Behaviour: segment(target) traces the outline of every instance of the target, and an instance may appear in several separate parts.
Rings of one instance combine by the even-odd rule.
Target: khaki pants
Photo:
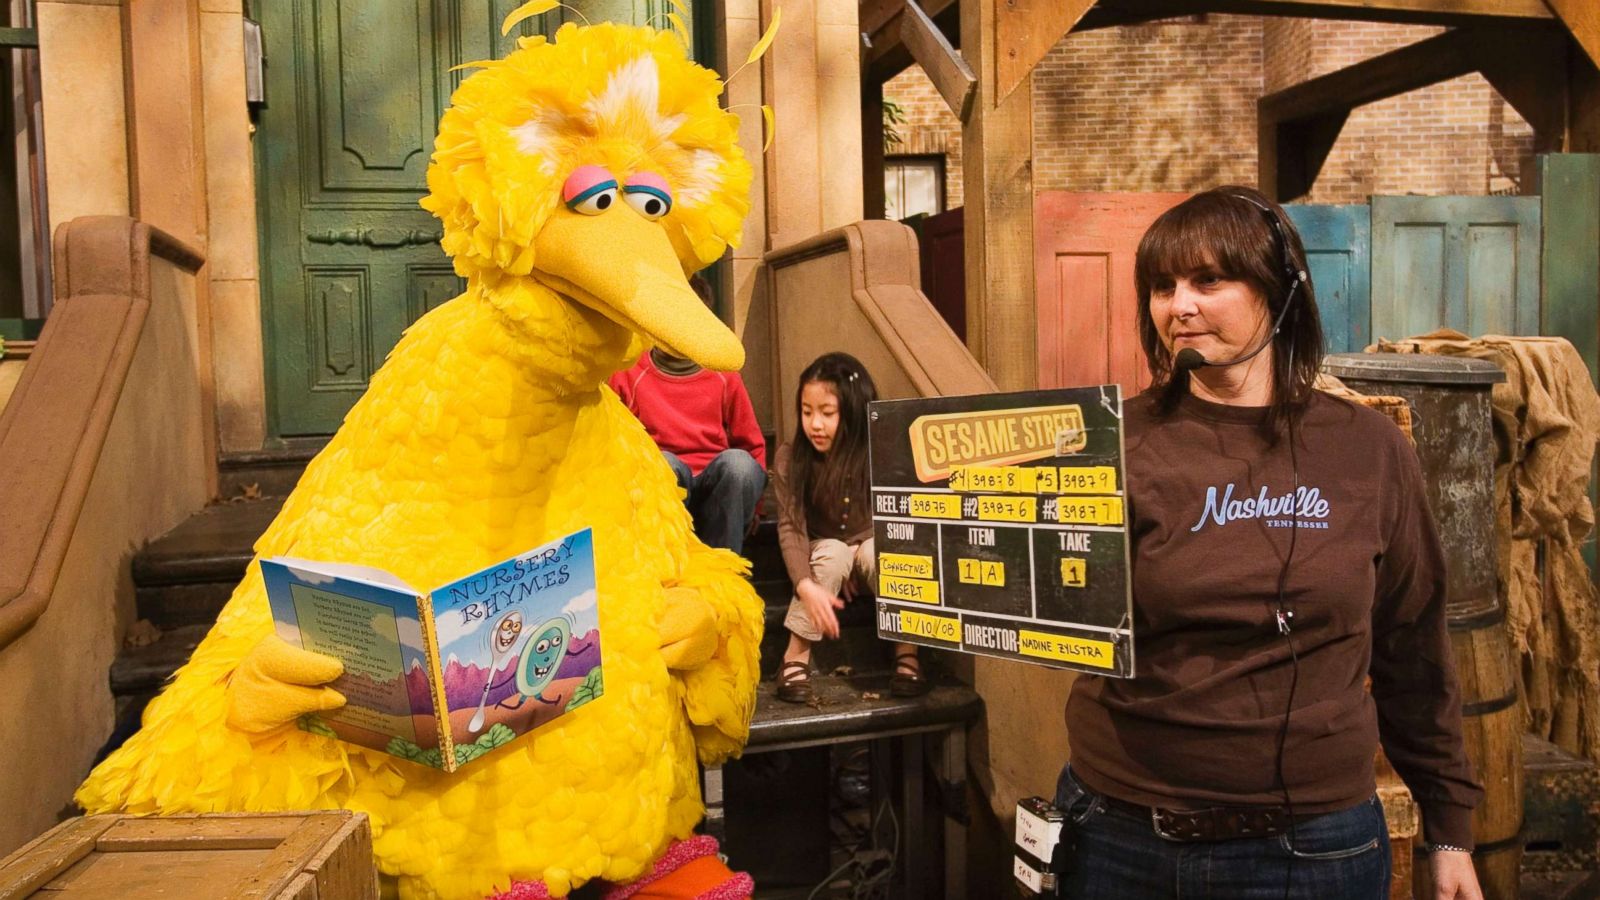
[[[859,544],[851,545],[835,539],[823,539],[812,542],[810,564],[813,579],[835,596],[840,596],[846,578],[853,578],[856,584],[872,585],[876,574],[874,543],[872,537]],[[812,621],[804,604],[796,595],[792,600],[784,622],[785,627],[799,637],[815,643],[823,638],[822,633]]]

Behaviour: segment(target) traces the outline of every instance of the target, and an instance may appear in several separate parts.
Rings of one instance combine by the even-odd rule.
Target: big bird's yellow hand
[[[693,587],[671,587],[666,590],[666,601],[660,622],[661,651],[669,669],[680,671],[691,670],[701,667],[713,657],[718,645],[718,634],[716,617],[713,609]]]
[[[335,658],[294,647],[274,635],[268,635],[248,653],[231,676],[228,686],[228,724],[238,730],[254,733],[264,732],[292,723],[304,714],[332,710],[343,706],[347,700],[338,691],[322,686],[343,674],[343,663]]]

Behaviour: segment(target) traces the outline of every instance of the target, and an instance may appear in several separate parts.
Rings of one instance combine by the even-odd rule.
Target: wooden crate
[[[115,897],[124,900],[205,898],[223,900],[372,900],[379,895],[367,816],[342,810],[275,814],[213,814],[146,818],[109,814],[68,820],[0,861],[0,900],[43,898],[62,900]]]
[[[1593,870],[1600,864],[1600,771],[1593,762],[1573,756],[1552,743],[1530,735],[1524,735],[1524,827],[1522,835],[1527,844],[1522,864],[1523,873],[1550,873]]]
[[[1392,900],[1411,900],[1413,888],[1413,853],[1419,829],[1419,814],[1411,794],[1380,749],[1377,753],[1374,766],[1377,795],[1382,805],[1390,842],[1391,860],[1391,880],[1389,896]]]

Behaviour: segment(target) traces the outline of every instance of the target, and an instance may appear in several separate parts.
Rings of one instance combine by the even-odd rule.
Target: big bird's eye
[[[586,215],[599,215],[613,206],[618,195],[618,185],[614,177],[601,166],[587,165],[578,168],[570,175],[563,187],[563,199],[570,210]]]
[[[636,211],[646,218],[652,220],[658,219],[671,211],[672,199],[669,187],[664,178],[654,173],[640,171],[629,178],[624,189],[624,199]]]

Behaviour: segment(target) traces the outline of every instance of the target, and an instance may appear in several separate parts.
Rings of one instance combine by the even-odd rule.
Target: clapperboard
[[[870,406],[871,477],[877,570],[877,627],[881,638],[1118,677],[1131,677],[1134,665],[1120,387],[1108,385],[1075,389],[877,402]]]

